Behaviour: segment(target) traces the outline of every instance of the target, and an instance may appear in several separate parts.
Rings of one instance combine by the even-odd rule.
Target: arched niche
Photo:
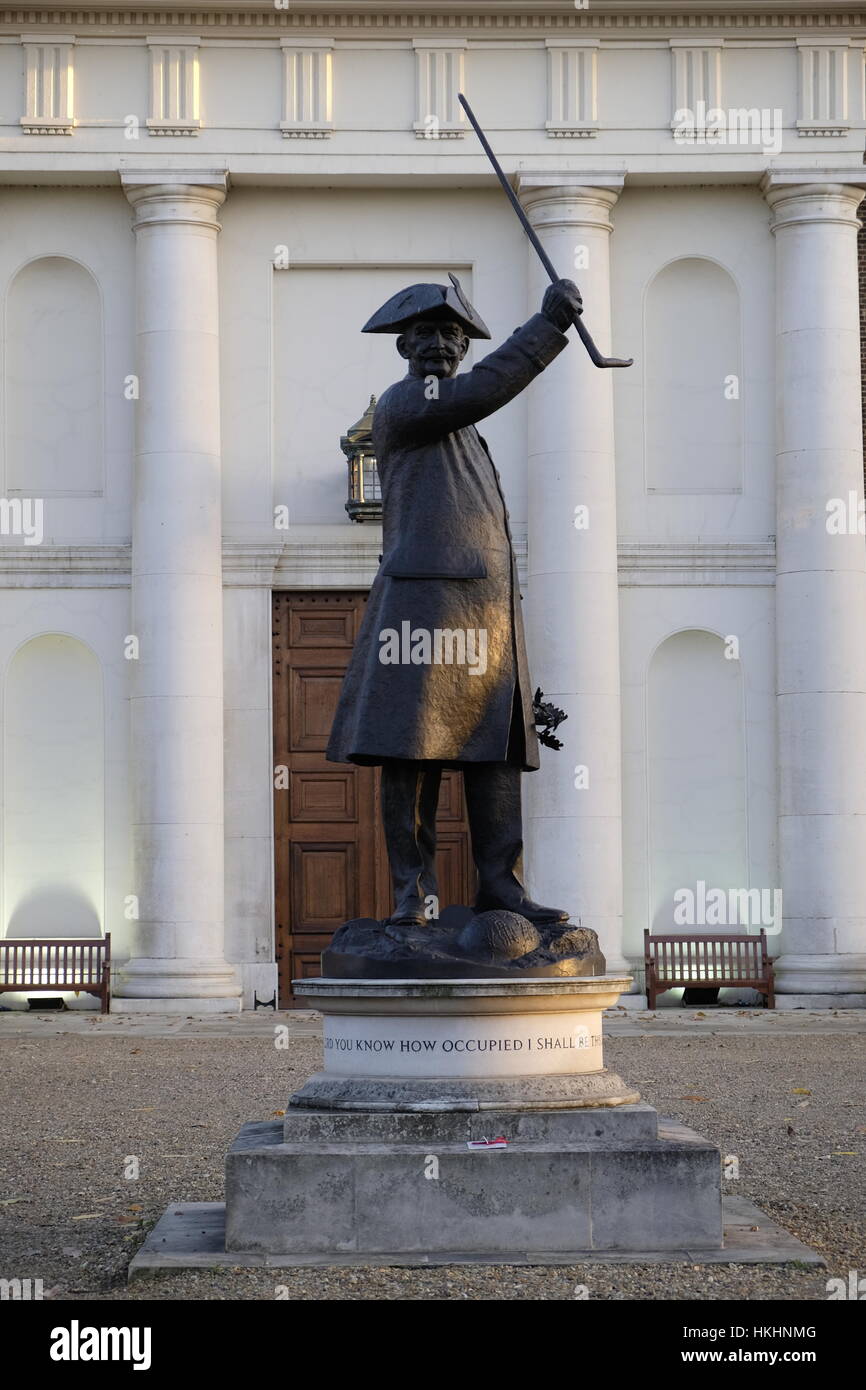
[[[650,884],[650,913],[653,932],[689,931],[689,925],[675,922],[676,894],[685,888],[699,897],[698,883],[723,890],[749,888],[747,833],[746,761],[743,683],[740,661],[727,658],[725,640],[705,630],[687,630],[668,637],[656,650],[650,662],[647,685],[647,735]],[[725,926],[694,924],[695,931],[726,930]]]
[[[6,301],[4,366],[6,491],[32,496],[100,494],[103,484],[103,331],[101,297],[93,275],[77,262],[57,255],[33,260],[19,270],[10,284]]]
[[[739,290],[732,276],[723,267],[705,258],[689,257],[670,262],[654,278],[647,289],[645,303],[645,473],[647,491],[694,493],[739,491],[742,486],[742,451],[743,447],[741,311]]]
[[[85,644],[66,635],[42,635],[29,640],[16,652],[8,668],[5,685],[3,858],[4,862],[4,934],[11,937],[92,937],[101,934],[104,897],[104,730],[102,673],[97,658]]]

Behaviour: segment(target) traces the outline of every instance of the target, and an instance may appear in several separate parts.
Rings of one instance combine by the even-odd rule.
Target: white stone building
[[[331,927],[382,898],[381,847],[373,832],[374,782],[322,763],[325,715],[380,548],[377,526],[348,520],[341,434],[400,372],[392,339],[360,336],[366,316],[402,284],[457,273],[498,341],[538,306],[545,278],[456,103],[465,89],[555,265],[582,286],[587,323],[603,350],[636,358],[625,372],[596,371],[578,343],[484,429],[503,478],[520,553],[533,678],[569,713],[564,749],[527,780],[530,886],[599,930],[610,964],[641,966],[643,928],[671,927],[710,890],[763,890],[782,1004],[866,1002],[866,593],[857,236],[864,170],[866,8],[836,0],[460,0],[330,0],[96,3],[77,10],[47,3],[0,10],[0,469],[0,936],[113,936],[115,1008],[234,1009],[274,997],[278,973],[311,968]],[[444,837],[458,882],[467,849],[456,828]]]

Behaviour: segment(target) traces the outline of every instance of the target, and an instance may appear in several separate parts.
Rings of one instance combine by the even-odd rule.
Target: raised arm
[[[423,445],[484,419],[514,398],[567,346],[568,340],[563,331],[581,307],[579,293],[571,281],[561,281],[547,289],[540,312],[515,331],[507,341],[484,358],[468,372],[444,378],[411,375],[388,390],[386,411],[388,442],[400,445]]]

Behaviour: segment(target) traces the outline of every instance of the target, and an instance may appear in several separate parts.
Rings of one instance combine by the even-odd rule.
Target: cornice
[[[131,548],[129,543],[109,544],[83,543],[71,545],[44,544],[39,546],[28,546],[24,544],[0,544],[0,589],[33,588],[76,588],[81,587],[128,588],[130,584]]]
[[[53,30],[61,26],[79,34],[85,30],[150,32],[154,30],[216,31],[244,36],[281,35],[297,33],[369,37],[451,32],[465,36],[541,37],[559,34],[665,34],[710,31],[720,35],[861,29],[866,23],[866,10],[847,0],[814,0],[800,8],[795,0],[736,0],[736,4],[720,0],[668,0],[661,9],[646,0],[593,0],[586,10],[576,10],[573,0],[451,0],[374,0],[325,0],[297,7],[295,0],[284,10],[258,0],[212,0],[199,6],[186,0],[162,0],[158,6],[93,2],[84,8],[48,5],[0,8],[0,28],[3,32]]]
[[[287,588],[362,588],[370,585],[378,568],[382,532],[379,526],[346,526],[298,528],[283,541],[227,538],[223,540],[223,579],[226,587]],[[736,585],[773,585],[775,565],[775,542],[771,539],[758,541],[654,542],[619,540],[619,584],[624,587],[660,587]],[[127,544],[84,544],[76,545],[0,545],[0,588],[128,588],[131,583],[131,546]],[[522,582],[526,582],[527,545],[524,527],[515,528],[513,543]]]
[[[774,584],[775,570],[775,540],[743,541],[667,542],[663,543],[619,541],[618,548],[619,587],[670,587],[765,586]]]

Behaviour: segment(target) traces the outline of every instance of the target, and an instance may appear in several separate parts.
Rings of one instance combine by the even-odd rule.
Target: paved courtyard
[[[575,1299],[825,1300],[827,1279],[866,1271],[866,1111],[863,1088],[866,1018],[862,1012],[821,1013],[669,1009],[650,1015],[613,1011],[606,1018],[606,1061],[640,1089],[644,1099],[714,1140],[728,1158],[725,1191],[748,1198],[826,1259],[827,1269],[781,1266],[602,1266],[536,1267],[450,1266],[432,1269],[238,1270],[171,1274],[126,1285],[126,1265],[169,1201],[221,1201],[224,1152],[243,1122],[279,1115],[289,1095],[321,1062],[320,1023],[315,1015],[258,1013],[234,1018],[172,1019],[124,1015],[0,1013],[0,1096],[7,1129],[0,1162],[0,1278],[41,1278],[46,1295],[58,1300],[239,1299]]]

